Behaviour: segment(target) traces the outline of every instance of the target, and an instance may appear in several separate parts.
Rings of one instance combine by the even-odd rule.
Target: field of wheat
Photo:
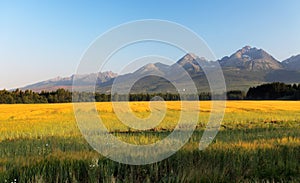
[[[142,166],[134,166],[117,163],[103,157],[90,147],[81,134],[76,123],[72,104],[36,104],[0,105],[0,182],[134,182],[195,182],[204,181],[215,182],[258,181],[262,180],[269,181],[300,181],[300,102],[296,101],[227,101],[224,118],[219,133],[211,145],[203,151],[199,151],[199,142],[211,111],[211,101],[202,101],[198,108],[186,109],[199,112],[198,124],[194,133],[187,144],[179,151],[169,158],[160,162]],[[182,108],[180,102],[166,102],[167,110],[162,122],[152,130],[146,131],[138,131],[129,128],[119,120],[114,111],[111,103],[96,103],[96,109],[107,129],[113,134],[123,141],[134,144],[149,144],[164,138],[173,130],[177,123]],[[147,118],[151,113],[149,102],[131,102],[130,107],[135,115],[141,118]]]

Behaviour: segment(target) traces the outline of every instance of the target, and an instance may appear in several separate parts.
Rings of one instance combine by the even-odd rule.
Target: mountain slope
[[[300,70],[300,53],[299,55],[293,56],[283,61],[282,63],[285,68],[289,70]]]

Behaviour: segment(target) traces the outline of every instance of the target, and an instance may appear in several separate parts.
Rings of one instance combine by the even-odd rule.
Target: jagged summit
[[[182,57],[178,62],[181,60],[190,61],[194,60],[198,58],[198,56],[193,53],[188,53]]]
[[[185,65],[184,64],[189,62],[192,63],[194,62],[195,64],[195,61],[201,62],[202,61],[209,61],[204,57],[200,57],[193,53],[187,53],[187,54],[182,57],[182,58],[177,61],[177,64],[181,65]]]
[[[191,73],[199,72],[201,69],[201,67],[205,67],[210,64],[209,63],[204,57],[199,57],[193,53],[187,53],[187,54],[182,57],[182,58],[178,60],[176,64],[180,65],[181,66],[186,70]]]

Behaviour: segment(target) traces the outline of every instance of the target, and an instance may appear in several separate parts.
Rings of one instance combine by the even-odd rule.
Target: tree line
[[[44,103],[68,103],[73,101],[76,102],[99,102],[122,101],[143,101],[158,100],[173,101],[177,101],[181,100],[180,94],[166,93],[150,93],[152,94],[147,93],[131,94],[127,95],[123,94],[118,94],[116,93],[112,95],[110,94],[97,93],[87,92],[76,92],[72,93],[71,91],[63,89],[58,89],[55,91],[48,92],[48,91],[35,92],[31,90],[27,90],[23,91],[18,89],[14,90],[15,91],[0,90],[0,104],[21,104]],[[198,95],[184,95],[184,100],[194,100],[198,99],[203,100],[210,100],[211,98],[210,93],[201,93]]]
[[[268,83],[253,87],[250,87],[246,94],[244,91],[236,90],[227,92],[227,99],[230,100],[300,100],[300,84],[287,84],[278,82],[274,82],[272,83]]]
[[[258,86],[249,88],[248,92],[247,93],[246,98],[250,100],[252,99],[259,100],[276,100],[280,99],[281,100],[299,100],[300,98],[300,84],[288,84],[276,82],[275,83],[271,83],[265,84]]]
[[[207,92],[204,92],[197,95],[188,95],[181,96],[177,93],[144,93],[124,95],[125,94],[118,94],[116,93],[112,95],[110,94],[97,93],[85,92],[77,92],[73,93],[70,91],[63,89],[58,89],[55,91],[47,92],[49,91],[35,92],[28,90],[23,91],[21,90],[17,89],[13,91],[0,90],[0,104],[15,104],[22,103],[26,104],[35,103],[68,103],[73,101],[76,102],[89,102],[93,101],[98,102],[121,101],[139,101],[162,100],[168,101],[191,100],[211,100],[212,98],[211,93]],[[274,83],[263,84],[255,87],[250,87],[246,94],[246,92],[238,90],[228,91],[226,94],[228,100],[296,100],[300,100],[300,84],[287,84],[276,82]]]

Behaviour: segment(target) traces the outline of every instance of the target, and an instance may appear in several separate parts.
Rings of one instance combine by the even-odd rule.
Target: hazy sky
[[[221,1],[175,1],[159,0],[143,1],[139,0],[133,1],[117,1],[95,2],[58,0],[40,1],[29,1],[1,0],[0,5],[0,89],[18,87],[59,76],[68,76],[74,73],[82,55],[92,41],[101,34],[114,27],[126,22],[143,19],[162,19],[176,22],[189,28],[203,38],[218,58],[228,55],[245,45],[249,45],[264,49],[278,59],[282,60],[296,54],[300,54],[300,15],[299,11],[300,1],[296,0],[285,1],[281,0]],[[107,68],[117,72],[126,62],[125,58]],[[179,52],[173,55],[176,60],[181,56]]]

